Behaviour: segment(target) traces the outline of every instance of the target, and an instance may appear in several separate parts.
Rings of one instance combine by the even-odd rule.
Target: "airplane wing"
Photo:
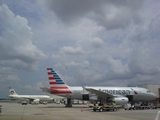
[[[84,89],[92,93],[97,95],[99,97],[104,98],[108,97],[112,98],[116,96],[110,95],[112,94],[105,93],[101,91],[91,88],[82,87],[84,88]]]
[[[41,89],[45,92],[49,92],[47,93],[54,92],[58,92],[58,90],[53,90],[49,88],[39,88]]]
[[[22,98],[30,101],[36,100],[33,98],[28,97],[24,97]]]
[[[31,101],[29,102],[36,101],[40,101],[40,99],[27,97],[22,97],[25,99]]]
[[[42,88],[41,86],[40,90],[41,89],[45,92],[46,92],[50,93],[50,89],[48,88]]]

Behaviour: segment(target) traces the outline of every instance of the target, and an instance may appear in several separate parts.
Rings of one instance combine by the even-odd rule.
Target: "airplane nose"
[[[156,99],[157,97],[153,92],[152,95],[153,99]]]

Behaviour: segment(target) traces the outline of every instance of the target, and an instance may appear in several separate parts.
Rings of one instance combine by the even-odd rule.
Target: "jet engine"
[[[33,100],[32,104],[39,104],[40,100],[41,99],[37,99]]]
[[[129,102],[127,101],[129,101],[127,97],[116,97],[112,99],[116,104],[124,105],[125,104]]]
[[[33,100],[33,102],[39,102],[40,100],[41,99],[37,99]]]

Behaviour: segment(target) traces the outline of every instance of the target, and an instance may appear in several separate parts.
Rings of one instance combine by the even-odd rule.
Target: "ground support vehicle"
[[[155,109],[160,108],[160,103],[158,103],[155,107]]]
[[[146,106],[137,106],[134,108],[142,110],[145,109],[154,109],[154,107]]]
[[[156,106],[152,105],[135,105],[135,109],[143,110],[144,109],[156,109]]]
[[[106,111],[117,111],[118,109],[118,107],[114,105],[105,105],[103,106],[93,106],[93,110],[94,112],[99,111],[99,112]]]
[[[47,102],[45,101],[43,102],[42,103],[42,104],[47,105]]]
[[[21,104],[23,105],[27,105],[27,101],[22,101]]]
[[[124,109],[127,110],[135,110],[136,109],[134,105],[132,105],[129,103],[128,103],[124,105]]]

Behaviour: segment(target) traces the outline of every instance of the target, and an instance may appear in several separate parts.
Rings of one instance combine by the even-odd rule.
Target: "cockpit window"
[[[147,91],[147,93],[150,93],[150,91]]]

